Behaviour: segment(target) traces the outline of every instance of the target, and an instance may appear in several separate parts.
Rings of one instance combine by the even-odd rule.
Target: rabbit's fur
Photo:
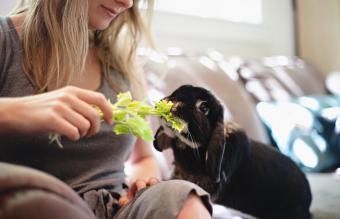
[[[312,200],[310,187],[305,175],[290,158],[285,156],[272,147],[249,139],[244,131],[235,124],[231,123],[224,124],[223,107],[214,95],[206,89],[189,85],[183,85],[165,99],[173,102],[172,112],[174,116],[184,121],[187,125],[185,129],[179,133],[175,131],[163,120],[155,136],[154,147],[160,151],[171,147],[174,154],[174,167],[173,178],[189,180],[199,185],[211,194],[212,200],[216,203],[237,209],[262,219],[305,219],[310,218],[309,208]]]

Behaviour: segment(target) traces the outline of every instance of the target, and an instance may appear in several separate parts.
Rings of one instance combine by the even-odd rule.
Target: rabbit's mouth
[[[196,149],[200,147],[200,143],[194,141],[188,129],[188,124],[184,121],[183,120],[181,121],[185,124],[185,128],[180,132],[177,131],[171,127],[171,123],[170,125],[166,120],[162,119],[161,120],[161,125],[164,129],[164,133],[171,138],[177,138],[186,145],[190,147],[191,148]]]

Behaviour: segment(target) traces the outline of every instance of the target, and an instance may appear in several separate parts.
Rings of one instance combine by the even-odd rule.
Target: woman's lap
[[[148,219],[170,219],[175,218],[178,213],[181,209],[185,201],[190,193],[193,192],[200,196],[204,204],[210,213],[212,213],[212,205],[208,193],[196,185],[190,182],[181,180],[170,180],[168,181],[163,181],[146,189],[143,189],[137,193],[135,198],[122,208],[119,209],[118,201],[119,197],[118,193],[110,192],[104,189],[98,190],[92,190],[81,195],[95,214],[98,219]],[[251,216],[230,208],[214,205],[214,218],[219,219],[230,219],[234,218],[255,219],[255,218]]]
[[[189,194],[193,192],[201,197],[203,203],[207,208],[210,213],[212,213],[212,207],[208,193],[196,185],[192,183],[186,181],[180,180],[170,180],[168,181],[163,181],[146,189],[144,189],[137,193],[136,197],[125,206],[118,211],[114,218],[117,219],[133,219],[137,218],[158,219],[160,218],[169,219],[175,218],[178,213],[182,207]]]

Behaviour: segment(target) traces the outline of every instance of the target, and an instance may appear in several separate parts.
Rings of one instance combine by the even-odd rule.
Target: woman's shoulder
[[[3,48],[7,46],[6,44],[20,44],[20,39],[19,34],[21,31],[23,25],[23,20],[22,16],[8,16],[6,17],[0,17],[0,48]],[[14,45],[9,45],[12,46]]]
[[[0,85],[3,82],[5,73],[7,74],[10,69],[14,66],[17,66],[17,64],[20,60],[21,43],[19,35],[17,31],[22,27],[22,24],[20,16],[12,16],[10,17],[0,17]]]
[[[0,65],[0,74],[2,71],[4,63],[3,65],[3,63],[6,58],[9,54],[8,48],[10,43],[8,39],[9,39],[11,34],[10,33],[11,29],[9,21],[9,17],[1,17],[0,15]]]
[[[6,33],[9,29],[8,22],[8,17],[6,17],[0,16],[0,47],[1,49],[2,42],[4,37]]]
[[[3,28],[6,28],[8,22],[7,22],[9,18],[10,17],[4,16],[0,16],[0,26],[1,30],[0,28],[1,32]]]
[[[21,33],[25,17],[23,14],[19,14],[21,15],[15,15],[3,17],[0,16],[0,32],[3,34],[13,34],[18,36],[19,37]]]

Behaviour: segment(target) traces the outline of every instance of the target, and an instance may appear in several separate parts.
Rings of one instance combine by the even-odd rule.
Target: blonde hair
[[[152,41],[149,33],[143,21],[142,16],[138,7],[139,0],[134,0],[134,4],[132,8],[128,9],[113,20],[108,28],[102,31],[90,31],[88,27],[88,0],[22,0],[12,14],[16,14],[25,11],[26,13],[22,34],[22,43],[23,47],[22,64],[24,71],[37,88],[37,93],[59,88],[69,84],[72,77],[79,77],[84,68],[88,51],[90,45],[95,47],[97,56],[102,65],[104,77],[108,81],[112,88],[117,91],[121,90],[119,86],[109,74],[114,70],[121,74],[126,81],[130,83],[130,88],[135,96],[141,93],[142,87],[139,76],[141,71],[136,68],[135,62],[136,50],[142,35],[146,36],[146,41],[152,45]],[[153,2],[151,0],[148,5],[149,10],[151,10]]]

